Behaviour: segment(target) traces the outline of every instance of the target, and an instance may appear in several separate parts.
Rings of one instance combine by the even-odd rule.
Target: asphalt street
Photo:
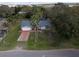
[[[0,57],[79,57],[79,50],[77,49],[66,49],[68,50],[64,49],[66,50],[62,49],[64,50],[16,50],[4,51],[0,51]]]

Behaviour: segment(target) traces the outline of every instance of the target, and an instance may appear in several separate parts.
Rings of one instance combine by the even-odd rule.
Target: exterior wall
[[[44,26],[39,28],[42,30],[45,30],[47,28]]]
[[[22,27],[21,30],[24,31],[29,31],[33,29],[30,27]]]
[[[47,28],[44,26],[41,27],[38,27],[39,29],[44,30]]]
[[[27,12],[17,12],[20,14],[25,14]]]

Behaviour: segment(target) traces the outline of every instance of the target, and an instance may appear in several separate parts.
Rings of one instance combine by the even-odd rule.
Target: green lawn
[[[44,32],[38,32],[38,33],[36,33],[36,34],[38,34],[38,36],[35,42],[35,32],[31,32],[30,36],[25,46],[26,46],[26,49],[30,49],[30,50],[45,50],[45,49],[70,49],[70,48],[75,48],[76,49],[78,48],[79,49],[79,38],[77,38],[75,39],[75,38],[73,38],[69,40],[64,40],[63,38],[61,42],[60,39],[56,36],[55,38],[54,37],[49,38],[49,34],[48,34],[49,33],[44,31]],[[54,41],[54,40],[56,40]],[[56,37],[57,37],[57,38]],[[56,41],[56,42],[55,42]]]
[[[50,49],[51,48],[49,40],[48,33],[42,32],[40,32],[36,33],[37,34],[37,38],[35,42],[35,38],[35,32],[31,32],[30,36],[27,42],[27,46],[26,44],[28,50],[29,49],[37,49],[37,50],[41,49],[39,50],[44,49]]]
[[[20,25],[18,23],[14,25],[9,28],[9,31],[6,36],[0,43],[0,50],[7,50],[11,49],[15,47],[17,43],[17,39],[18,39],[20,32],[19,34]]]

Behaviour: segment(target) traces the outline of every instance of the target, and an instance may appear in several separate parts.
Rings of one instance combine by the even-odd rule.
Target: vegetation
[[[35,38],[36,36],[34,34],[35,32],[32,32],[29,38],[29,39],[26,44],[26,49],[30,49],[37,50],[41,49],[39,50],[45,49],[49,49],[53,47],[50,45],[48,34],[50,32],[43,31],[45,32],[37,32],[39,33],[36,32],[38,35],[37,42],[35,42]],[[36,47],[35,45],[36,43]]]
[[[33,9],[32,13],[33,12],[32,18],[31,16],[32,20],[32,25],[37,28],[38,26],[38,22],[39,24],[40,19],[43,15],[43,9],[42,11],[41,7],[34,6]]]
[[[1,5],[0,8],[0,17],[2,17],[6,18],[14,14],[15,12],[15,8],[11,7],[9,7],[6,5]]]
[[[18,38],[19,32],[18,33],[19,29],[19,24],[16,24],[15,23],[20,22],[18,21],[22,21],[19,19],[27,19],[25,18],[31,19],[32,23],[33,28],[34,26],[35,32],[31,33],[31,34],[27,43],[28,50],[29,49],[42,49],[57,48],[79,48],[79,6],[75,6],[69,7],[69,5],[62,3],[58,3],[56,4],[54,5],[56,6],[45,8],[44,8],[40,6],[32,6],[34,7],[27,6],[23,5],[25,6],[9,7],[5,5],[0,6],[0,17],[8,18],[7,19],[7,20],[10,26],[9,31],[7,34],[7,35],[4,40],[0,43],[0,49],[6,50],[4,49],[7,48],[5,49],[11,48],[14,46],[15,46],[17,38]],[[42,17],[49,18],[49,19],[51,22],[52,28],[51,26],[51,31],[46,31],[45,33],[45,31],[40,32],[36,31],[38,30],[38,23]],[[19,11],[26,12],[25,14],[20,14],[17,12],[21,12]],[[46,32],[50,32],[48,33],[50,34],[46,33]],[[15,27],[14,25],[13,27],[14,23],[15,25]],[[36,35],[33,35],[34,34]]]
[[[19,34],[19,30],[20,28],[18,23],[14,25],[15,26],[10,27],[8,32],[6,36],[0,43],[0,50],[7,50],[11,49],[15,47],[17,43],[17,39],[18,39],[20,32]]]
[[[58,3],[56,4],[55,5],[55,6],[51,8],[49,7],[50,8],[45,8],[44,15],[43,17],[46,17],[50,19],[52,27],[51,28],[50,34],[51,32],[50,36],[52,36],[52,38],[48,40],[51,40],[48,42],[51,42],[50,46],[57,48],[79,48],[79,42],[78,44],[79,40],[79,6],[74,6],[70,7],[67,5],[63,3]],[[31,42],[29,38],[29,44],[28,42],[29,46],[28,44],[29,48],[31,48],[35,49],[35,47],[32,45],[35,44],[38,46],[36,47],[37,50],[39,46],[37,45],[40,44],[40,42],[38,40],[41,38],[37,39],[37,43],[33,43],[31,39]],[[42,47],[43,43],[42,45],[42,42],[40,46]],[[43,40],[45,39],[47,38],[43,38]],[[37,19],[33,20],[36,21],[36,20]],[[45,36],[45,33],[44,34]]]
[[[32,25],[34,29],[35,33],[34,32],[35,36],[35,41],[34,39],[35,43],[34,44],[36,47],[37,43],[36,45],[38,38],[38,30],[37,32],[38,28],[38,24],[40,20],[40,19],[43,15],[43,11],[41,7],[33,6],[33,12],[32,10],[33,14],[31,18],[32,19],[31,22],[32,20]]]
[[[78,43],[79,33],[79,16],[78,18],[79,14],[78,11],[79,13],[79,6],[68,7],[70,6],[63,4],[65,3],[57,3],[59,4],[55,4],[55,6],[51,8],[50,7],[50,12],[48,9],[47,16],[49,18],[50,18],[52,26],[51,30],[52,28],[52,33],[57,33],[55,35],[55,41],[54,39],[55,46],[56,46],[60,47],[62,43],[63,47],[65,47],[64,44],[66,44],[70,45],[71,48],[73,46],[74,48],[77,44],[77,49],[79,45]],[[56,39],[57,36],[59,38]],[[56,31],[53,31],[54,30]],[[52,44],[53,46],[53,43]]]
[[[12,49],[16,46],[17,42],[20,32],[19,33],[20,27],[20,22],[21,20],[20,19],[28,18],[26,16],[26,14],[18,14],[19,10],[20,12],[22,8],[25,8],[23,7],[19,7],[21,6],[15,7],[11,7],[11,8],[7,6],[8,5],[4,5],[0,6],[0,7],[4,7],[1,9],[0,8],[0,13],[1,11],[0,16],[1,17],[7,18],[5,19],[8,21],[8,25],[7,23],[9,29],[8,30],[6,37],[0,42],[0,50],[7,50]],[[10,14],[10,11],[12,8],[13,12],[12,10]],[[4,12],[1,12],[2,11],[4,10]],[[6,6],[7,10],[5,8]],[[7,13],[8,10],[8,15]],[[27,7],[26,6],[26,8],[27,8]],[[3,14],[4,13],[4,16]]]

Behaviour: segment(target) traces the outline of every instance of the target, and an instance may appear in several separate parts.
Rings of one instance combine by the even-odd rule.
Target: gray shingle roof
[[[23,20],[21,23],[21,27],[31,27],[31,22],[28,20]]]
[[[47,20],[40,20],[38,24],[39,27],[43,27],[44,25],[44,27],[49,26],[50,28],[51,25],[49,21]],[[21,23],[21,27],[32,27],[31,22],[32,21],[27,20],[23,20]]]
[[[50,26],[50,22],[47,20],[40,20],[39,23],[39,27],[48,26]]]

